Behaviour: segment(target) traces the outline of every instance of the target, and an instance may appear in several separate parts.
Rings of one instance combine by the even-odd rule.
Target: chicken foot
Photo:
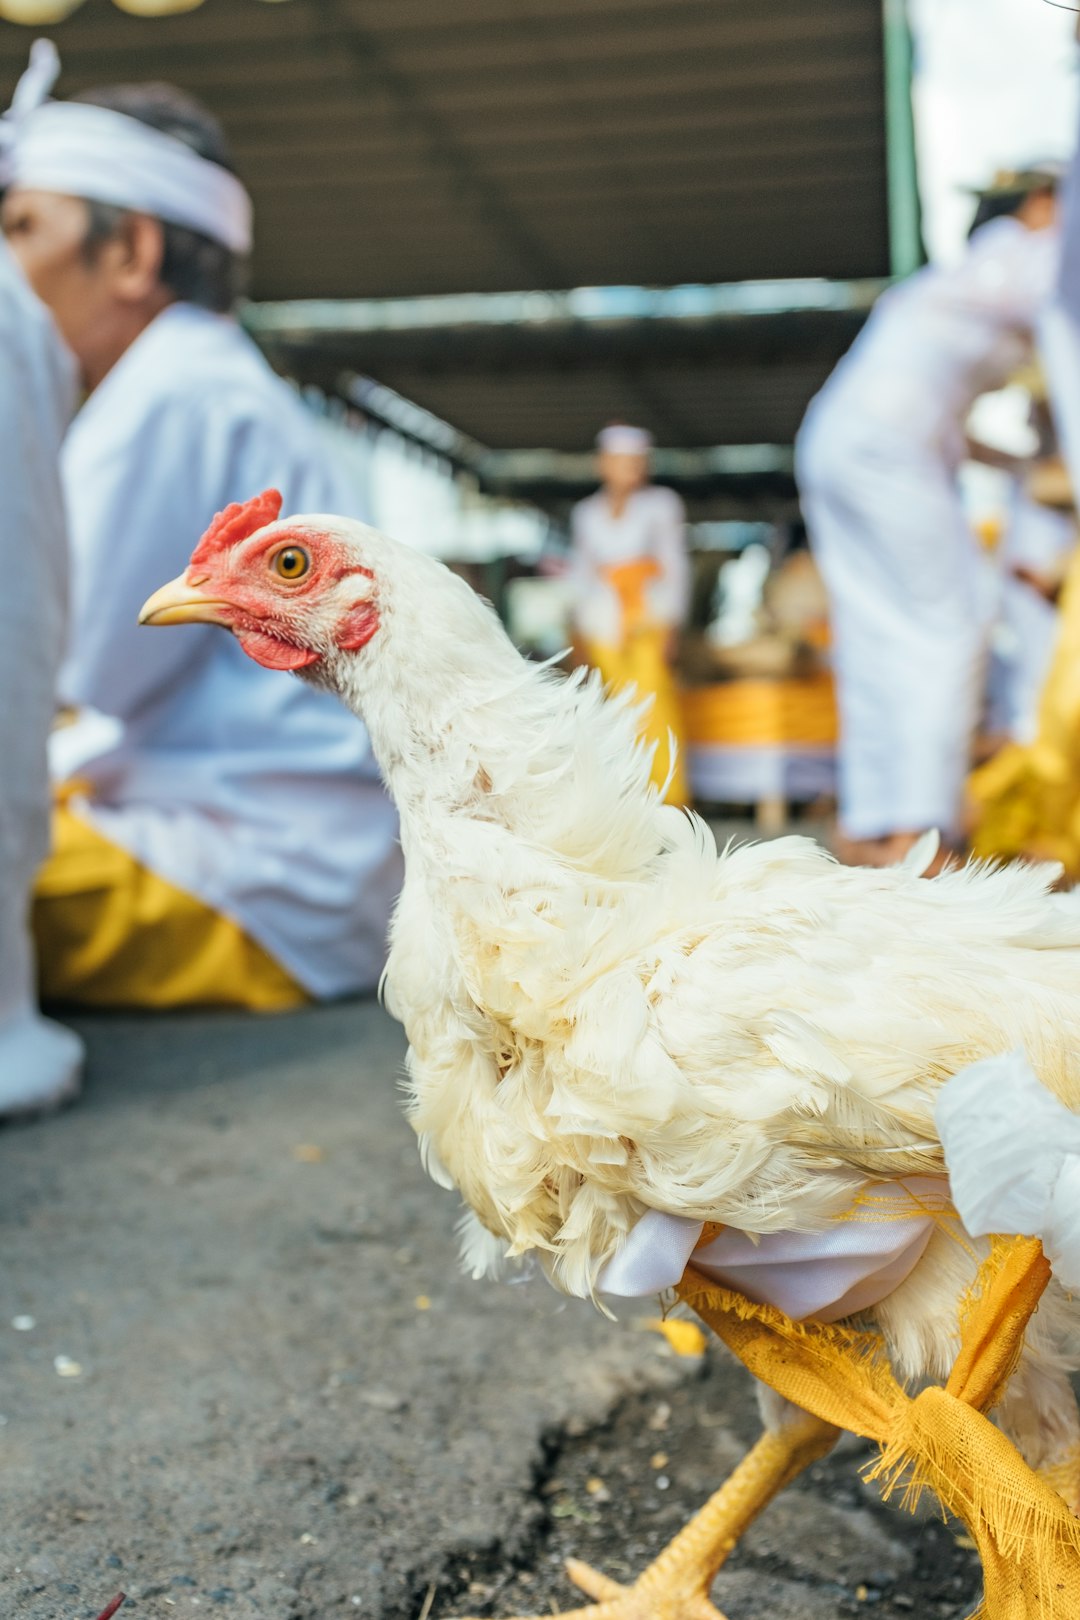
[[[561,1614],[556,1620],[724,1620],[707,1596],[714,1578],[751,1522],[790,1481],[832,1448],[841,1431],[812,1415],[787,1405],[777,1426],[770,1425],[720,1488],[631,1587],[625,1587],[574,1558],[567,1562],[568,1577],[597,1602]]]

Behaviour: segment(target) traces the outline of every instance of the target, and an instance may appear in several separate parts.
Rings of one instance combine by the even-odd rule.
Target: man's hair
[[[113,110],[178,139],[204,158],[235,174],[234,168],[222,128],[215,117],[184,92],[163,82],[98,88],[78,93],[72,100]],[[194,229],[161,220],[165,240],[160,280],[179,299],[219,313],[228,312],[246,287],[248,260]],[[92,260],[103,242],[122,233],[131,210],[88,199],[89,226],[83,250]]]

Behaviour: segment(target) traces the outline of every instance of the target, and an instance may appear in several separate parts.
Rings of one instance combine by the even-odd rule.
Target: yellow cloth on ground
[[[668,803],[682,805],[689,802],[690,788],[685,766],[683,723],[678,686],[665,654],[670,633],[669,628],[650,626],[646,621],[646,593],[649,582],[659,573],[658,565],[650,558],[604,568],[603,576],[619,597],[624,635],[621,646],[589,640],[586,649],[589,662],[600,671],[604,681],[615,692],[633,684],[642,699],[652,697],[652,705],[643,722],[640,735],[647,744],[656,744],[650,778],[661,789],[671,774],[665,797]],[[672,762],[670,737],[674,737],[678,756]]]
[[[1020,857],[1060,861],[1071,878],[1080,877],[1080,550],[1073,558],[1061,597],[1059,626],[1053,659],[1040,702],[1036,738],[1030,745],[1010,744],[970,776],[968,790],[975,823],[971,842],[975,856],[1005,859]]]
[[[149,871],[124,849],[112,843],[64,804],[54,810],[52,853],[41,870],[34,891],[32,917],[42,998],[101,1007],[169,1008],[217,1004],[267,1012],[306,1004],[309,996],[275,960],[233,921]]]
[[[771,1306],[759,1305],[721,1288],[689,1267],[678,1289],[679,1296],[717,1333],[754,1376],[821,1420],[880,1442],[883,1451],[869,1478],[883,1478],[886,1497],[902,1481],[905,1504],[913,1507],[922,1488],[932,1487],[945,1509],[962,1519],[981,1551],[986,1595],[978,1614],[986,1620],[1074,1620],[1080,1613],[1080,1526],[1060,1496],[1028,1466],[1014,1446],[982,1413],[998,1402],[1022,1349],[1024,1331],[1051,1274],[1037,1239],[998,1244],[979,1274],[981,1290],[961,1316],[961,1350],[945,1387],[930,1387],[911,1399],[891,1374],[879,1335],[836,1324],[796,1323]]]

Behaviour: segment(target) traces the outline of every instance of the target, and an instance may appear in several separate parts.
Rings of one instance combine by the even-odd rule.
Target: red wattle
[[[319,653],[290,644],[264,631],[245,630],[238,633],[237,638],[243,651],[256,662],[266,668],[285,671],[294,671],[308,666],[319,661],[321,657]]]

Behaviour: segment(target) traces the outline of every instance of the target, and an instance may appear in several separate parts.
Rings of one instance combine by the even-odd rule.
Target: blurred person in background
[[[925,267],[880,298],[863,330],[810,406],[796,442],[796,471],[811,542],[828,589],[841,723],[838,851],[849,861],[886,865],[900,858],[928,828],[955,840],[961,831],[963,787],[981,695],[984,631],[978,601],[978,553],[961,501],[957,472],[969,451],[964,425],[976,397],[1001,386],[1030,356],[1035,325],[1054,285],[1060,249],[1057,221],[1057,168],[1048,165],[998,176],[980,198],[966,255],[954,268]]]
[[[989,682],[988,741],[1028,743],[1034,738],[1041,695],[1048,676],[1058,627],[1057,599],[1071,555],[1080,540],[1070,487],[1060,459],[1042,372],[1028,382],[1032,397],[1029,421],[1038,441],[1036,453],[1013,474],[999,555],[1000,605],[993,637]]]
[[[673,667],[690,594],[684,506],[675,492],[649,483],[650,434],[639,428],[616,423],[604,429],[597,438],[599,490],[574,506],[571,523],[571,576],[575,633],[580,658],[598,669],[614,691],[633,684],[642,698],[653,700],[641,726],[644,740],[655,747],[651,776],[672,804],[689,802],[678,693]]]
[[[216,513],[271,486],[283,491],[285,512],[330,511],[360,516],[356,490],[335,464],[310,414],[265,362],[230,313],[242,284],[251,243],[251,206],[215,120],[182,92],[160,84],[91,91],[73,101],[15,105],[12,176],[1,214],[7,241],[76,357],[87,396],[63,446],[62,471],[72,539],[71,627],[60,692],[76,719],[54,735],[54,774],[60,785],[52,855],[38,878],[34,917],[43,994],[78,1003],[161,1007],[215,1002],[265,1010],[372,988],[381,969],[388,915],[401,876],[394,815],[380,785],[365,733],[333,698],[260,667],[207,625],[156,637],[137,627],[140,605],[161,581],[180,572]],[[31,70],[58,72],[54,50],[40,41]]]
[[[75,404],[74,371],[45,310],[39,305],[4,246],[0,242],[0,567],[5,585],[0,593],[0,676],[6,696],[0,718],[0,1116],[52,1107],[78,1091],[83,1049],[75,1034],[40,1016],[36,1005],[29,914],[32,881],[48,847],[49,803],[47,741],[56,706],[56,678],[63,647],[68,564],[58,464],[61,440]],[[4,182],[4,153],[0,146],[0,188]]]
[[[1026,858],[1060,861],[1069,880],[1080,881],[1080,553],[1074,549],[1062,580],[1062,569],[1029,571],[1027,582],[1058,603],[1059,619],[1048,675],[1040,697],[1035,737],[1004,749],[975,774],[969,784],[973,825],[971,843],[975,854],[994,859]],[[1033,493],[1048,504],[1076,516],[1076,491],[1080,486],[1080,156],[1074,156],[1065,189],[1062,260],[1057,285],[1040,321],[1040,349],[1061,456],[1061,466],[1044,468],[1042,478],[1033,484]]]

